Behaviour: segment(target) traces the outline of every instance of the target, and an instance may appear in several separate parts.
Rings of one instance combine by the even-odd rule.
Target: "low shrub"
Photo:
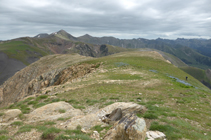
[[[42,139],[54,139],[55,135],[54,137],[54,133],[58,133],[62,131],[61,130],[57,128],[53,127],[46,129],[41,136]]]

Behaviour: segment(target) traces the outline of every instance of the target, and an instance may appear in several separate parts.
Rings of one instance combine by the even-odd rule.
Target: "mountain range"
[[[79,37],[75,37],[63,30],[58,31],[50,34],[44,33],[39,34],[34,37],[23,37],[7,41],[3,41],[0,45],[0,57],[4,58],[0,62],[3,67],[1,68],[0,81],[1,85],[5,80],[11,76],[17,71],[30,64],[38,60],[40,57],[51,54],[59,54],[78,53],[85,56],[98,57],[105,56],[116,53],[124,51],[128,51],[134,49],[137,51],[142,51],[147,48],[158,51],[165,57],[170,60],[173,64],[179,67],[187,72],[205,84],[211,87],[211,78],[207,72],[207,69],[211,68],[211,39],[187,39],[179,38],[175,40],[163,39],[159,38],[154,40],[145,39],[141,38],[133,39],[120,39],[112,37],[93,37],[87,34]],[[176,60],[178,58],[181,60]]]
[[[106,44],[114,46],[118,46],[124,48],[135,48],[133,49],[142,48],[149,48],[163,51],[171,54],[177,57],[187,64],[191,66],[192,66],[204,69],[211,68],[211,39],[187,39],[179,38],[175,40],[163,39],[159,38],[154,40],[145,39],[141,38],[135,39],[120,39],[112,37],[93,37],[87,34],[79,37],[75,37],[63,30],[59,30],[61,31],[48,35],[49,34],[40,34],[34,37],[37,38],[46,38],[51,36],[54,35],[63,39],[71,41],[82,42],[99,45],[100,44]]]
[[[77,139],[85,140],[102,139],[106,140],[139,139],[143,140],[151,138],[152,133],[158,133],[162,132],[163,139],[175,140],[198,139],[211,140],[211,125],[210,121],[211,111],[211,93],[209,88],[210,82],[211,71],[206,63],[200,64],[196,57],[210,58],[187,46],[180,45],[172,46],[167,43],[158,41],[162,39],[153,40],[141,39],[147,45],[152,47],[143,48],[139,47],[134,48],[127,46],[116,46],[106,43],[87,43],[90,39],[98,42],[102,39],[105,40],[109,38],[115,43],[116,40],[124,42],[125,40],[108,37],[96,38],[89,35],[85,35],[81,37],[74,37],[63,30],[50,34],[40,34],[34,37],[23,37],[11,40],[0,42],[0,76],[5,78],[2,85],[0,85],[0,139],[9,140],[24,139],[41,140],[52,139],[56,140]],[[174,55],[160,50],[162,49],[174,53]],[[182,58],[193,62],[192,64],[185,62]],[[137,41],[140,39],[134,39],[127,42]],[[6,74],[10,75],[6,81]],[[117,113],[118,118],[112,116]]]

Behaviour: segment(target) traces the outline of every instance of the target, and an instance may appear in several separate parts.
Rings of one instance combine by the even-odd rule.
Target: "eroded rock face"
[[[146,124],[143,118],[140,118],[138,117],[134,114],[126,114],[120,121],[116,122],[112,128],[108,131],[104,138],[104,140],[145,140],[147,128],[146,130]]]
[[[50,86],[63,84],[67,82],[70,82],[75,79],[80,78],[90,73],[94,70],[97,69],[95,68],[101,64],[81,64],[73,65],[69,67],[65,68],[59,68],[53,69],[49,66],[44,66],[42,67],[37,64],[35,64],[39,62],[37,62],[32,65],[30,67],[26,67],[26,68],[17,73],[7,81],[3,84],[5,85],[0,86],[0,106],[6,106],[10,104],[18,101],[22,99],[27,96],[32,95],[39,93],[40,93],[42,88],[45,88]]]
[[[81,110],[73,108],[70,104],[63,101],[62,101],[60,102],[59,102],[48,104],[35,110],[26,116],[28,121],[33,122],[45,120],[55,120],[59,118],[65,118],[72,117],[76,116],[83,115],[83,112]],[[64,113],[61,113],[61,110],[63,110]]]

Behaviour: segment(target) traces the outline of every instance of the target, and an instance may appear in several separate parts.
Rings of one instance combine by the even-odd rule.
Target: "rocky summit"
[[[211,91],[199,81],[190,75],[181,70],[160,53],[156,51],[144,50],[146,51],[133,51],[117,53],[112,55],[97,58],[79,55],[74,53],[68,54],[55,54],[42,57],[37,61],[17,72],[0,86],[0,139],[23,140],[65,140],[69,139],[84,140],[126,140],[165,139],[173,140],[198,139],[211,139],[211,125],[210,121],[211,117]],[[52,35],[45,34],[35,38],[45,38]],[[65,36],[65,32],[62,31],[56,34]],[[102,52],[107,48],[102,45]]]

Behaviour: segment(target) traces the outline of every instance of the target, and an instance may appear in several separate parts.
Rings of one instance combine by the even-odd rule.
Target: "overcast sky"
[[[58,31],[62,29],[77,37],[86,34],[99,37],[104,36],[112,36],[123,39],[140,38],[155,39],[159,37],[168,39],[183,38],[211,38],[211,0],[0,0],[0,40],[5,40],[19,37],[28,36],[32,37],[40,33],[50,33]]]

